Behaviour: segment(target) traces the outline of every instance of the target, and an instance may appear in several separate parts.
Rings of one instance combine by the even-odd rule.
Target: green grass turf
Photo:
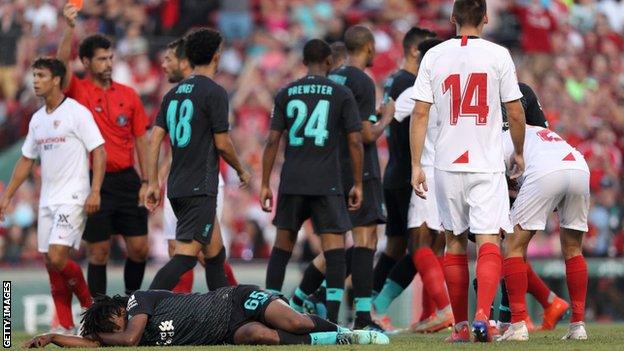
[[[531,339],[527,342],[509,342],[486,344],[458,344],[450,345],[443,343],[443,339],[448,335],[448,331],[427,335],[403,334],[392,336],[390,345],[353,345],[331,346],[230,346],[178,347],[168,347],[114,348],[118,350],[131,350],[136,349],[148,351],[153,350],[208,350],[212,351],[239,350],[257,351],[274,350],[312,350],[312,349],[349,351],[354,350],[385,350],[389,351],[402,350],[493,350],[518,351],[543,350],[552,351],[589,350],[593,351],[604,350],[624,350],[624,324],[600,325],[593,324],[588,326],[589,341],[563,341],[559,339],[565,334],[566,326],[561,326],[553,332],[531,334]],[[13,349],[19,349],[24,341],[28,340],[29,336],[23,333],[15,333],[13,337]],[[50,349],[55,349],[55,346],[49,346]]]

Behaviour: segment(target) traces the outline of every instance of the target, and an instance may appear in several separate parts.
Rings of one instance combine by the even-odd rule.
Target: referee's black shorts
[[[138,206],[138,197],[141,186],[141,179],[133,168],[128,168],[124,170],[116,172],[106,172],[101,190],[101,203],[100,210],[87,218],[83,239],[90,243],[94,243],[109,240],[111,235],[120,234],[124,236],[138,236],[147,235],[147,220],[148,212],[146,208]]]

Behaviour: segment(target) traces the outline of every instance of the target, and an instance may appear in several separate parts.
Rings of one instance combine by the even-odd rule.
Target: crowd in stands
[[[226,187],[223,229],[230,257],[248,260],[268,257],[274,234],[271,217],[261,211],[257,195],[260,183],[262,149],[268,129],[273,96],[282,85],[305,74],[301,59],[302,44],[308,39],[317,37],[332,42],[340,40],[345,28],[356,23],[368,24],[375,32],[377,57],[369,72],[377,84],[379,101],[384,79],[400,65],[402,58],[401,38],[413,24],[434,30],[444,39],[454,35],[454,28],[449,22],[452,0],[222,0],[102,0],[85,2],[77,26],[75,48],[80,38],[97,31],[110,36],[116,43],[113,79],[137,89],[149,117],[155,117],[162,96],[171,86],[164,77],[160,64],[163,49],[167,43],[196,26],[213,26],[222,32],[226,40],[217,81],[229,91],[233,141],[242,157],[255,176],[249,190],[239,190],[234,172],[225,172]],[[624,255],[622,157],[624,149],[624,0],[488,0],[489,22],[486,28],[486,37],[504,45],[512,51],[520,81],[528,83],[538,95],[551,127],[585,155],[591,169],[592,206],[590,213],[590,230],[584,239],[586,256],[611,257]],[[42,104],[33,94],[29,65],[36,56],[54,55],[65,24],[61,12],[65,0],[0,0],[0,154],[24,137],[31,114]],[[36,169],[33,178],[19,190],[7,220],[0,225],[0,264],[7,265],[37,261],[36,218],[39,178]],[[529,249],[529,255],[536,257],[557,257],[560,251],[556,225],[549,225],[547,232],[538,234]],[[166,244],[162,237],[162,215],[159,211],[151,216],[149,233],[152,258],[166,257]],[[314,251],[317,246],[309,225],[301,237],[310,239],[303,252]],[[378,143],[381,160],[387,160],[387,149],[383,137]],[[73,72],[83,72],[82,64],[76,59],[71,63]],[[112,257],[122,257],[124,248],[118,245]]]

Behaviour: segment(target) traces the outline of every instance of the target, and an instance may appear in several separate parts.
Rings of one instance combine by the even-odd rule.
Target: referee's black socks
[[[133,260],[127,257],[124,268],[124,272],[125,294],[128,296],[132,295],[136,290],[140,289],[143,279],[145,270],[146,262],[138,262]]]
[[[224,264],[226,255],[225,248],[222,247],[218,254],[216,256],[209,258],[206,257],[204,261],[205,267],[205,275],[208,288],[211,291],[224,287],[229,286],[228,280],[227,280],[223,266]]]
[[[96,297],[100,295],[106,295],[107,277],[107,268],[106,264],[102,265],[98,265],[90,263],[88,265],[87,277],[87,281],[90,292],[92,297]]]
[[[326,296],[327,318],[330,322],[337,323],[338,315],[344,292],[344,283],[346,275],[345,252],[344,248],[325,251],[324,254],[326,262],[326,275],[327,287]]]
[[[280,293],[281,291],[285,275],[286,267],[291,256],[293,253],[276,247],[273,247],[267,268],[267,271],[265,285],[266,289],[272,292],[276,292]]]
[[[180,276],[189,270],[194,268],[197,262],[197,257],[193,256],[181,255],[177,254],[172,257],[170,261],[158,271],[149,289],[154,289],[171,290],[175,287],[179,280]]]

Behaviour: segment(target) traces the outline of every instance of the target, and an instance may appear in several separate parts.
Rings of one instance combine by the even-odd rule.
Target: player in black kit
[[[264,211],[271,212],[273,208],[273,196],[270,187],[270,177],[283,132],[288,133],[284,164],[281,173],[276,213],[273,223],[278,228],[275,242],[267,269],[266,288],[271,291],[280,292],[284,279],[285,269],[295,244],[298,231],[305,220],[311,217],[315,232],[320,234],[323,253],[327,263],[327,300],[328,320],[336,322],[344,288],[345,266],[344,233],[352,228],[348,210],[354,211],[360,207],[362,200],[362,173],[363,151],[360,122],[354,97],[350,91],[325,77],[332,65],[331,49],[327,43],[317,38],[307,42],[303,51],[303,60],[308,69],[308,75],[282,88],[276,96],[271,121],[271,130],[263,155],[263,174],[260,200]],[[340,177],[339,145],[344,142],[351,163],[349,169],[352,183],[345,186]],[[348,209],[344,194],[348,193]],[[316,286],[304,296],[315,290]],[[296,294],[304,294],[298,290]]]
[[[83,313],[81,336],[71,336],[56,334],[46,334],[35,337],[26,343],[24,347],[43,347],[51,343],[64,347],[141,346],[205,345],[226,344],[251,344],[274,345],[299,344],[325,345],[344,344],[388,344],[389,340],[385,335],[372,331],[352,331],[340,327],[317,316],[301,314],[293,310],[276,294],[264,291],[253,285],[241,285],[233,287],[225,287],[203,294],[178,294],[163,290],[138,291],[129,297],[117,297],[99,296],[90,308]]]
[[[157,166],[162,139],[168,134],[171,140],[172,154],[172,161],[168,184],[168,196],[177,219],[175,254],[172,258],[156,275],[149,289],[162,289],[171,290],[178,282],[180,276],[196,265],[198,253],[210,243],[214,224],[218,183],[218,162],[219,154],[238,174],[242,185],[246,185],[250,180],[250,176],[241,165],[229,135],[228,110],[228,99],[227,92],[212,80],[218,66],[222,41],[220,34],[212,29],[199,29],[187,35],[185,47],[186,56],[194,68],[193,74],[182,81],[165,95],[151,135],[148,163],[149,184],[146,199],[146,206],[152,211],[158,206],[160,199],[160,192]],[[207,276],[212,271],[206,270]]]

